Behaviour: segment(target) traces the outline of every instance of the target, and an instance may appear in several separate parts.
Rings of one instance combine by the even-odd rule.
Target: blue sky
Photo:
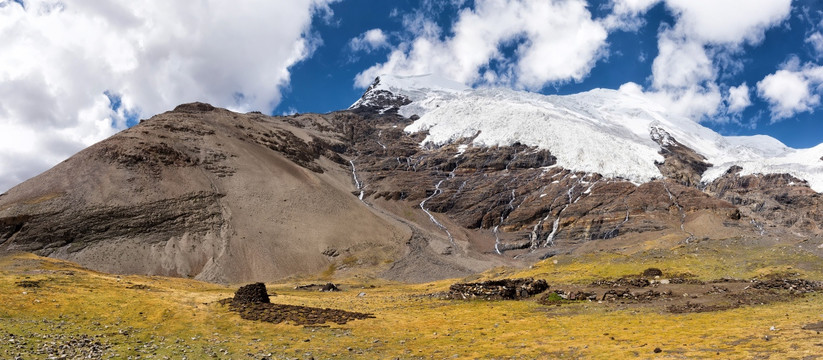
[[[385,62],[392,49],[412,33],[403,25],[403,15],[425,10],[427,5],[419,1],[383,1],[348,0],[330,5],[336,19],[330,22],[316,21],[314,29],[324,42],[311,57],[291,68],[291,85],[283,91],[283,99],[273,113],[278,114],[293,112],[325,112],[348,107],[364,90],[354,85],[353,80],[358,73],[377,63]],[[822,3],[808,0],[792,2],[790,15],[765,31],[764,39],[754,44],[743,44],[732,57],[742,64],[742,68],[733,71],[718,69],[718,86],[736,86],[745,82],[750,89],[751,104],[729,121],[724,113],[701,117],[702,123],[725,135],[768,134],[795,148],[811,147],[823,141],[823,123],[815,110],[798,112],[786,118],[772,120],[769,102],[757,96],[756,84],[767,76],[776,72],[785,63],[796,57],[800,63],[818,64],[820,55],[807,37],[820,29]],[[547,83],[536,91],[545,94],[571,94],[597,88],[616,89],[630,81],[645,87],[652,86],[652,63],[658,55],[658,37],[661,28],[673,26],[678,21],[664,2],[658,2],[641,15],[642,25],[635,29],[617,30],[608,34],[608,56],[597,60],[596,64],[581,81],[570,80]],[[352,51],[350,40],[370,29],[380,29],[386,34],[389,45],[369,52]],[[443,29],[442,39],[448,37],[461,9],[472,8],[474,2],[466,1],[461,6],[443,5],[432,19]],[[589,8],[594,18],[607,17],[611,10],[609,1],[589,2]],[[517,57],[512,46],[502,46],[506,58]],[[482,82],[473,85],[485,86]]]
[[[294,112],[325,112],[347,108],[378,74],[413,75],[432,73],[477,87],[499,86],[550,94],[571,94],[601,87],[633,92],[666,106],[672,113],[690,117],[725,135],[768,134],[797,149],[823,143],[820,117],[823,80],[823,3],[814,0],[527,0],[247,0],[240,2],[201,0],[193,7],[190,3],[160,0],[0,0],[0,147],[0,192],[49,168],[77,152],[138,122],[186,102],[201,101],[238,111],[257,110],[277,115]]]

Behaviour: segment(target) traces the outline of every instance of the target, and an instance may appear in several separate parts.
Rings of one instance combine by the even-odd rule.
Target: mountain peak
[[[351,106],[349,110],[364,110],[375,111],[381,114],[399,111],[403,107],[424,100],[433,94],[444,95],[452,94],[452,95],[471,90],[471,88],[458,82],[436,75],[430,74],[410,76],[401,76],[385,74],[377,77],[360,99]],[[404,116],[410,117],[417,107],[413,106]]]

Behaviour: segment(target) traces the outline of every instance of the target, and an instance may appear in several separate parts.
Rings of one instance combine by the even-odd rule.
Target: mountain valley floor
[[[474,276],[415,285],[395,283],[362,275],[336,278],[327,274],[290,279],[267,285],[272,304],[361,312],[374,315],[340,324],[331,322],[303,326],[291,321],[276,323],[245,320],[219,300],[230,298],[239,285],[225,286],[179,278],[113,275],[86,270],[72,263],[21,253],[0,258],[0,358],[232,358],[239,359],[380,358],[420,359],[461,358],[682,358],[709,357],[732,358],[816,359],[823,351],[823,292],[818,281],[823,280],[823,258],[813,253],[823,240],[808,240],[797,243],[750,243],[743,238],[682,244],[670,249],[639,251],[632,254],[600,253],[575,257],[557,256],[538,263],[528,269],[497,268]],[[450,284],[526,277],[545,280],[550,286],[548,292],[522,300],[447,300]],[[312,287],[297,289],[299,285],[332,281],[343,291],[321,292]],[[575,294],[591,293],[593,301],[563,299]],[[640,275],[652,267],[661,270],[662,274],[645,278]]]

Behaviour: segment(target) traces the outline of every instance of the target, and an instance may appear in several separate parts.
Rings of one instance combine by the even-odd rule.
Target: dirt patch
[[[812,323],[804,325],[801,329],[812,331],[823,331],[823,321],[820,322]]]
[[[571,304],[580,301],[598,302],[604,304],[615,304],[622,307],[654,307],[675,314],[719,311],[732,309],[744,306],[755,306],[784,301],[789,301],[802,297],[806,294],[820,291],[823,287],[820,282],[801,279],[768,277],[749,280],[733,279],[721,279],[705,282],[687,277],[681,277],[670,279],[649,279],[642,277],[625,277],[614,280],[599,280],[586,285],[558,285],[550,292],[538,299],[538,303],[550,306],[558,306]]]
[[[494,280],[477,283],[459,283],[451,285],[445,298],[459,300],[474,299],[497,300],[515,300],[528,298],[546,291],[549,287],[545,280],[536,280],[529,278],[522,278],[520,279],[514,279]]]
[[[681,304],[671,305],[666,308],[671,313],[679,314],[686,313],[693,313],[710,312],[726,310],[733,308],[733,305],[711,305],[700,303],[693,303],[688,300],[685,304]]]
[[[271,303],[240,303],[228,302],[230,310],[239,313],[242,319],[268,322],[273,323],[291,322],[297,325],[318,325],[326,323],[334,323],[342,325],[350,321],[375,318],[374,314],[353,312],[327,308],[317,308],[301,306],[275,304]]]

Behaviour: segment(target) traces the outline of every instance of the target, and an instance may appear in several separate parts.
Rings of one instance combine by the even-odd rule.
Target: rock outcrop
[[[708,184],[700,181],[711,163],[661,128],[652,128],[648,140],[660,145],[663,161],[656,164],[663,177],[642,183],[562,168],[551,150],[515,143],[510,146],[475,146],[471,135],[440,146],[420,146],[426,134],[403,131],[413,120],[399,116],[396,109],[409,103],[410,98],[375,90],[351,110],[329,113],[272,117],[257,113],[239,114],[200,103],[179,105],[174,111],[160,114],[83,151],[50,170],[0,195],[0,252],[27,251],[74,261],[99,271],[183,276],[218,282],[270,281],[298,274],[364,270],[395,280],[422,281],[464,276],[501,265],[523,265],[559,254],[606,250],[630,251],[700,240],[779,235],[792,237],[815,236],[823,233],[823,198],[804,182],[787,174],[741,175],[737,167]]]

